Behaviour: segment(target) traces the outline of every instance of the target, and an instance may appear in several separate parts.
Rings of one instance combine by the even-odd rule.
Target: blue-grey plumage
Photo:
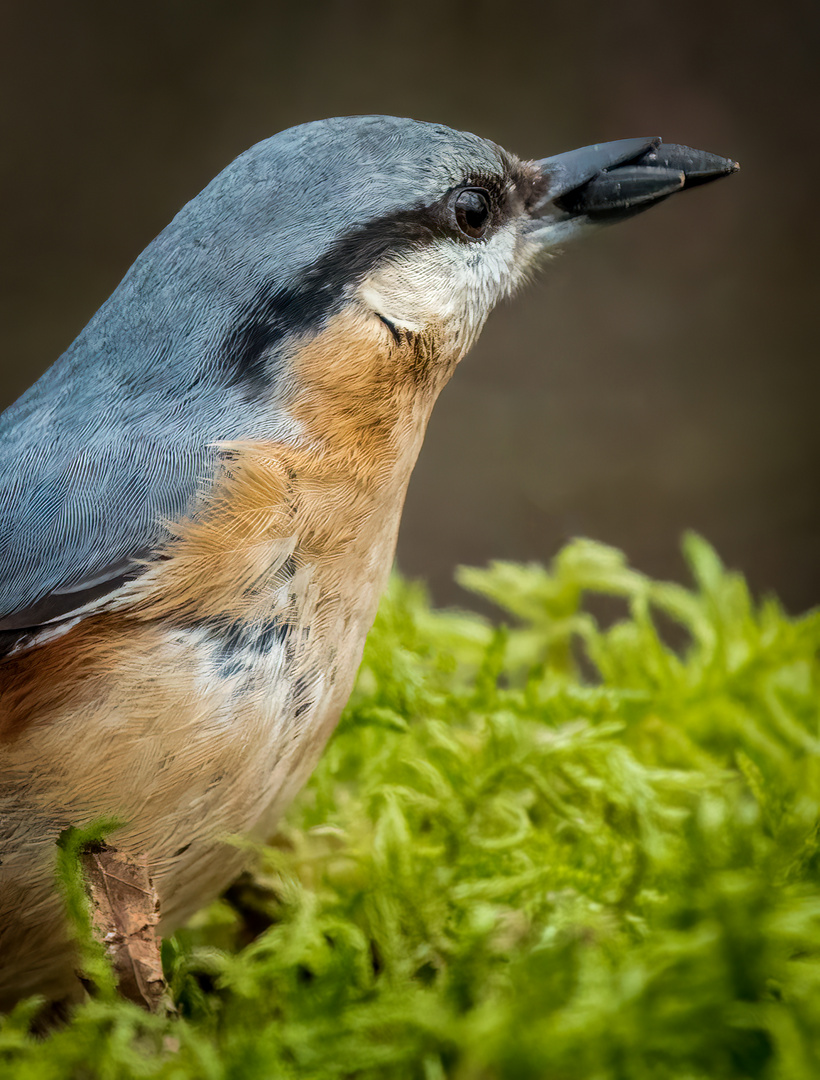
[[[58,997],[73,986],[72,953],[54,934],[53,850],[59,830],[109,813],[128,821],[116,842],[150,863],[169,928],[228,882],[239,864],[224,835],[269,828],[309,773],[347,698],[392,556],[406,487],[434,401],[496,302],[522,282],[541,254],[576,231],[641,210],[684,186],[730,172],[734,163],[650,139],[603,144],[536,162],[522,162],[485,139],[436,125],[383,116],[325,120],[282,132],[245,152],[189,203],[136,261],[120,285],[54,367],[0,418],[0,690],[0,1004],[34,989]]]
[[[287,431],[288,419],[277,407],[277,361],[285,335],[313,330],[342,304],[344,287],[361,268],[341,261],[316,281],[303,281],[342,238],[369,222],[435,200],[469,173],[499,173],[506,159],[486,141],[433,125],[373,117],[321,121],[284,132],[246,151],[191,201],[135,262],[125,279],[63,356],[1,419],[0,627],[32,625],[27,609],[49,594],[111,573],[117,581],[129,557],[146,555],[162,536],[161,521],[180,516],[213,466],[214,443],[240,438],[275,438]],[[259,397],[261,381],[269,384],[265,409],[248,408],[248,398]],[[45,615],[75,606],[70,596],[43,609]],[[365,256],[378,255],[378,243]]]
[[[162,522],[180,517],[214,466],[214,444],[238,438],[275,437],[287,430],[287,416],[276,408],[276,359],[285,336],[314,327],[341,305],[345,289],[380,251],[378,242],[362,246],[363,261],[341,246],[334,266],[333,247],[371,221],[389,221],[392,213],[429,205],[464,180],[482,175],[510,177],[512,158],[485,140],[439,126],[381,117],[320,121],[283,132],[243,153],[182,211],[137,260],[121,284],[55,366],[0,418],[0,629],[25,627],[68,610],[120,577],[155,547],[163,535]],[[552,182],[545,193],[551,201],[572,191],[587,192],[593,179],[617,176],[613,169],[657,146],[659,140],[627,140],[558,155],[541,163]],[[262,379],[273,388],[264,411],[246,408]],[[707,175],[720,175],[734,164],[701,153],[690,174],[708,158]],[[560,224],[576,227],[580,215],[567,215]],[[324,274],[310,276],[323,259],[330,262]],[[679,164],[664,158],[665,174]]]

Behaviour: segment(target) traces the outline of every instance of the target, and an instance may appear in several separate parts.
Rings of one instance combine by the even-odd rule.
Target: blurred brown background
[[[118,281],[137,253],[209,179],[246,146],[286,126],[325,115],[376,112],[414,116],[476,131],[525,156],[542,156],[600,140],[655,134],[741,160],[741,174],[682,197],[570,249],[524,294],[494,314],[480,342],[440,401],[410,491],[398,552],[402,569],[430,580],[439,601],[468,601],[452,582],[453,566],[497,557],[548,560],[566,538],[581,533],[623,547],[636,565],[654,574],[682,576],[678,537],[686,527],[704,532],[730,563],[744,570],[758,592],[776,590],[792,610],[820,601],[818,484],[820,376],[813,324],[818,282],[820,7],[812,0],[760,4],[697,0],[677,5],[625,0],[615,4],[377,2],[290,4],[188,0],[126,4],[6,1],[0,11],[2,130],[0,185],[3,229],[0,405],[7,405],[59,355]]]

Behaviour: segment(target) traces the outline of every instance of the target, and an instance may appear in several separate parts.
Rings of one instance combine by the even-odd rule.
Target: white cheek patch
[[[500,230],[485,242],[466,243],[453,239],[438,240],[395,257],[377,269],[361,286],[358,296],[369,308],[401,330],[419,332],[432,325],[445,326],[466,350],[474,341],[495,304],[514,289],[527,271],[517,231],[512,225]]]
[[[398,329],[412,333],[418,333],[423,328],[419,324],[409,321],[394,310],[395,299],[379,291],[378,286],[371,278],[362,285],[359,294],[364,303],[378,315],[387,320]]]

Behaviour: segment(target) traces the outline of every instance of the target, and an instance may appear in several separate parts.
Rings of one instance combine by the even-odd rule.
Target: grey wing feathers
[[[0,459],[0,631],[34,627],[61,617],[111,590],[139,570],[139,564],[165,536],[164,522],[181,517],[196,494],[199,479],[207,472],[209,452],[204,445],[184,447],[131,432],[120,441],[93,441],[83,446],[20,445],[20,439],[3,440]]]

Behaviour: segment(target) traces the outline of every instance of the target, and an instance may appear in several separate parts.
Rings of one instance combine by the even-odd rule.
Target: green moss
[[[210,908],[164,947],[179,1018],[150,1018],[105,992],[77,1010],[70,1024],[37,1044],[26,1034],[35,1005],[23,1003],[0,1027],[0,1073],[23,1080],[74,1077],[224,1080],[345,1077],[480,1080],[711,1080],[820,1077],[820,613],[790,619],[773,599],[755,605],[741,576],[727,572],[704,540],[690,536],[684,545],[695,588],[655,582],[630,569],[618,551],[580,540],[561,551],[550,569],[506,564],[460,572],[463,585],[501,605],[512,625],[499,631],[476,616],[431,611],[422,588],[395,578],[370,638],[355,694],[322,763],[271,846],[260,852],[255,884]],[[624,617],[603,631],[585,606],[598,593],[617,598]]]

